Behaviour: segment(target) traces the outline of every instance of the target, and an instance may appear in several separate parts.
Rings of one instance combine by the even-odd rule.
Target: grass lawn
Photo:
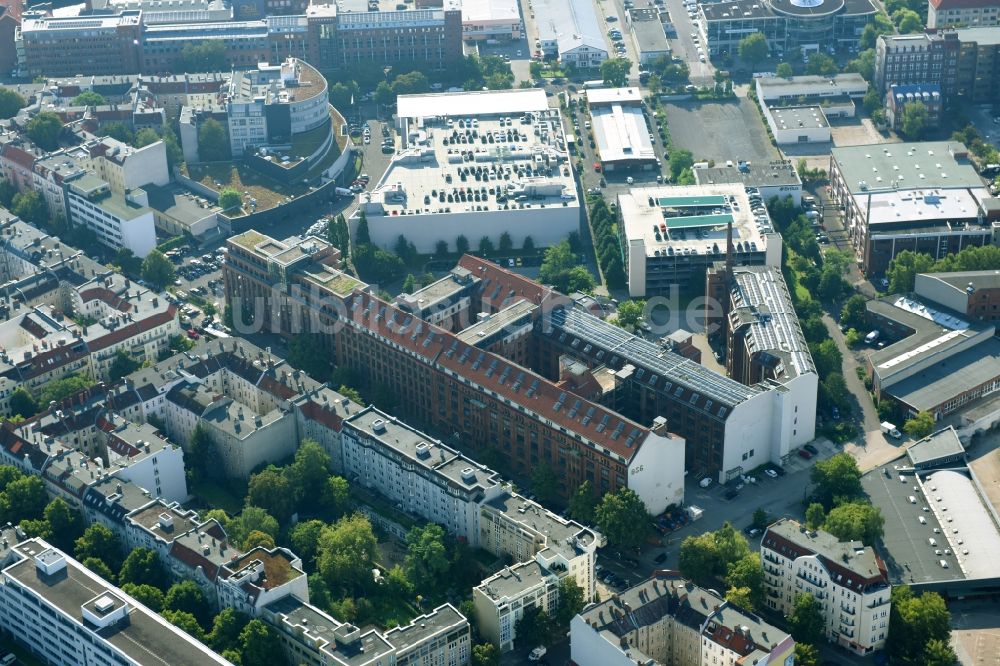
[[[308,191],[308,187],[300,184],[286,185],[268,177],[240,163],[229,162],[208,164],[186,165],[189,177],[218,192],[225,188],[233,188],[244,196],[245,205],[249,196],[257,200],[257,211],[269,210],[282,203],[290,196],[300,196]]]
[[[189,508],[206,509],[221,508],[230,516],[236,515],[243,509],[246,492],[245,486],[241,489],[230,487],[238,482],[229,483],[207,480],[209,481],[193,481],[190,491],[196,498],[189,503]]]

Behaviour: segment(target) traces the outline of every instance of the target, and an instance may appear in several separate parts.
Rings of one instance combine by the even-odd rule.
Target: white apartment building
[[[138,204],[132,195],[123,197],[112,192],[107,182],[91,173],[86,173],[66,184],[67,210],[71,223],[85,226],[96,234],[98,241],[112,249],[129,248],[137,257],[145,257],[156,245],[156,240],[153,211],[146,206]]]
[[[107,183],[114,194],[125,197],[130,191],[149,184],[164,186],[168,184],[170,180],[165,144],[161,140],[139,148],[135,148],[110,137],[106,137],[83,145],[89,156],[88,163],[90,170]]]
[[[186,482],[183,450],[168,440],[152,426],[145,424],[136,424],[109,413],[101,429],[106,435],[104,455],[107,461],[109,472],[152,492],[155,496],[169,502],[185,503],[189,498]]]
[[[189,635],[43,540],[36,538],[21,542],[8,555],[14,561],[0,572],[0,625],[47,663],[59,666],[78,666],[82,664],[118,664],[130,666],[173,664],[229,664],[226,660]]]
[[[819,602],[826,620],[825,633],[829,641],[863,655],[884,647],[888,635],[891,591],[885,564],[872,548],[863,546],[860,542],[842,542],[829,533],[808,530],[796,521],[783,519],[768,528],[762,538],[761,551],[767,606],[786,615],[792,611],[796,597],[803,593],[810,593]]]
[[[287,596],[264,607],[262,617],[279,631],[289,662],[306,666],[465,666],[470,662],[472,644],[468,620],[449,604],[445,604],[403,626],[382,633],[374,629],[363,631],[351,624],[339,621],[318,608],[293,596]]]
[[[794,660],[794,641],[790,635],[765,622],[759,616],[731,605],[716,593],[698,587],[680,578],[675,572],[659,571],[650,578],[601,603],[590,606],[572,620],[570,626],[571,658],[579,666],[633,666],[637,664],[669,664],[673,666],[712,666],[742,664],[791,664]]]
[[[480,635],[504,651],[513,649],[516,636],[516,626],[527,610],[535,608],[545,611],[551,618],[558,608],[560,576],[534,561],[527,561],[508,567],[481,582],[479,586],[473,588],[473,599]]]
[[[344,460],[344,475],[350,481],[375,491],[406,511],[443,526],[450,533],[466,540],[473,547],[487,547],[479,541],[479,516],[481,503],[504,493],[499,476],[437,441],[370,406],[346,421],[341,434]]]

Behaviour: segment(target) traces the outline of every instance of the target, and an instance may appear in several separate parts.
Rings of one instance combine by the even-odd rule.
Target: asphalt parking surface
[[[740,98],[722,102],[666,103],[664,107],[673,144],[677,147],[690,150],[696,160],[713,160],[717,163],[721,162],[743,160],[754,162],[765,162],[780,158],[779,154],[769,141],[762,121],[757,110],[749,99]],[[706,132],[704,128],[712,128],[712,132]]]

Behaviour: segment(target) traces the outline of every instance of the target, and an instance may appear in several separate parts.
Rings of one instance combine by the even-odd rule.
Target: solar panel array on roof
[[[678,398],[686,392],[696,394],[698,406],[721,418],[733,407],[766,390],[758,386],[746,386],[712,371],[699,364],[627,332],[577,308],[557,308],[551,314],[548,335],[557,338],[563,345],[568,340],[583,340],[602,348],[612,357],[605,363],[617,370],[629,363],[636,368],[636,378],[640,380],[648,374],[647,383],[665,392],[673,391]]]

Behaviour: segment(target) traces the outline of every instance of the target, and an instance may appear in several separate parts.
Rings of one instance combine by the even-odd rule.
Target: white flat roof
[[[769,107],[769,111],[774,119],[778,129],[785,130],[791,129],[824,128],[829,127],[828,123],[822,110],[819,106],[798,106],[794,107]]]
[[[436,116],[463,117],[477,117],[485,115],[516,114],[532,111],[540,111],[548,108],[548,102],[544,90],[531,88],[495,91],[467,91],[451,93],[436,93],[399,96],[397,100],[397,116],[401,118],[427,118]]]
[[[720,259],[725,256],[727,224],[730,218],[733,223],[733,244],[750,245],[752,251],[763,251],[765,247],[765,226],[754,217],[744,186],[740,184],[720,184],[716,185],[662,186],[635,188],[618,196],[618,203],[627,242],[641,238],[647,256],[653,256],[655,252],[682,251],[687,250],[702,254],[720,254]],[[655,239],[658,232],[661,240]]]
[[[620,103],[593,108],[591,112],[593,127],[598,153],[602,162],[630,161],[641,160],[654,161],[656,157],[641,108],[636,106],[624,106]]]
[[[996,553],[1000,552],[1000,536],[997,526],[991,518],[989,509],[970,478],[960,472],[946,470],[931,473],[924,481],[923,487],[927,497],[927,503],[933,510],[941,525],[942,535],[936,535],[939,544],[943,535],[947,541],[946,547],[950,547],[965,577],[972,579],[997,577]]]
[[[976,218],[980,209],[982,200],[990,196],[986,188],[968,189],[945,189],[929,188],[925,190],[903,190],[875,193],[871,197],[869,224],[875,224],[940,221]],[[868,196],[865,192],[853,195],[860,211],[868,210]],[[877,229],[873,229],[872,233],[877,233]]]
[[[478,22],[499,21],[503,20],[516,21],[520,19],[519,4],[517,0],[462,0],[462,14],[463,22],[473,23]]]
[[[630,87],[626,88],[602,88],[588,89],[586,92],[587,101],[589,105],[607,104],[627,102],[630,103],[638,103],[642,101],[642,95],[640,89],[636,87]]]
[[[863,95],[868,88],[868,82],[859,74],[855,73],[837,74],[832,77],[813,75],[792,77],[788,78],[778,77],[760,78],[756,79],[756,85],[763,95],[763,99],[767,100],[783,97],[814,96],[834,96],[844,94]]]

